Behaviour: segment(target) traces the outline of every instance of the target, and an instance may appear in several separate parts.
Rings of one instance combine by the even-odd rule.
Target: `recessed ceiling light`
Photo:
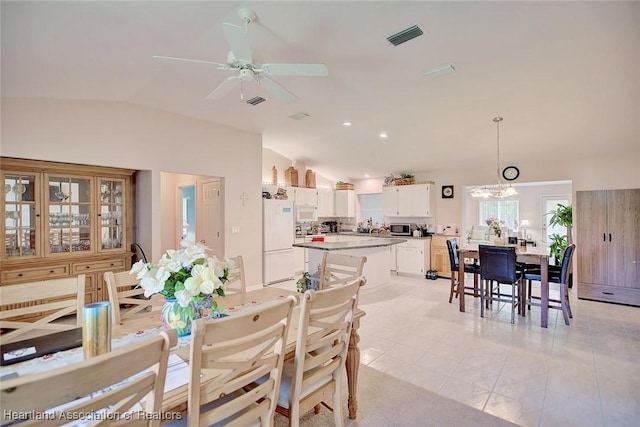
[[[342,125],[345,127],[349,127],[353,124],[349,121],[344,121]]]
[[[370,175],[368,174],[364,174],[365,179],[366,178],[370,178]]]
[[[453,64],[446,64],[448,65],[441,66],[430,70],[425,72],[424,75],[428,77],[432,78],[455,72],[456,68],[457,67]]]
[[[388,137],[387,133],[383,132],[382,131],[379,135],[380,138],[384,139],[388,138]]]

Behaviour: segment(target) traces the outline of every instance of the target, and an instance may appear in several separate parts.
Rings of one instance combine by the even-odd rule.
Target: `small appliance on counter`
[[[412,236],[413,232],[416,228],[415,224],[405,223],[397,223],[393,224],[390,224],[389,229],[391,235],[400,236]]]
[[[338,232],[338,222],[336,221],[326,221],[321,224],[324,226],[326,226],[327,230],[327,232],[335,233]]]

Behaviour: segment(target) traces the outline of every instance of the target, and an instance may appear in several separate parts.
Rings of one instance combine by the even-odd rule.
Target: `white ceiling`
[[[640,2],[434,2],[402,1],[170,2],[2,2],[2,96],[127,101],[263,134],[264,146],[294,160],[299,160],[329,179],[359,179],[366,173],[376,177],[404,171],[417,172],[495,162],[496,131],[493,116],[504,116],[500,132],[502,164],[510,164],[556,156],[596,156],[610,152],[638,151],[640,144]],[[229,48],[222,31],[221,22],[241,23],[235,9],[249,5],[259,17],[248,29],[255,63],[326,63],[329,77],[273,77],[301,99],[289,105],[272,98],[254,108],[241,100],[239,88],[216,102],[204,98],[231,73],[204,65],[158,62],[150,57],[160,55],[224,62]],[[395,48],[385,38],[416,23],[425,34]],[[456,64],[457,72],[430,80],[423,72],[450,63]],[[255,83],[244,84],[245,99],[258,95],[270,97]],[[311,117],[296,122],[287,117],[302,111]],[[385,142],[377,137],[382,130],[390,135]],[[344,119],[354,122],[352,128],[341,127]]]

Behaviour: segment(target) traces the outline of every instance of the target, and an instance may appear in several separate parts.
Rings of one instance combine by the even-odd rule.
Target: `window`
[[[485,220],[490,217],[497,218],[501,221],[504,221],[504,226],[512,230],[518,228],[519,222],[519,200],[481,200],[479,203],[479,224],[484,225],[486,224]]]
[[[361,221],[371,218],[373,223],[382,224],[384,219],[383,212],[383,200],[382,193],[375,193],[371,194],[358,194],[358,200],[360,208],[359,217]]]

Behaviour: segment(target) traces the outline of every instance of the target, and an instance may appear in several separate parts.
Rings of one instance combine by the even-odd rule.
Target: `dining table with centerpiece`
[[[152,305],[151,309],[133,318],[127,319],[116,325],[112,325],[111,332],[113,349],[126,344],[158,334],[167,327],[161,315],[165,300],[159,293],[151,297]],[[248,310],[259,310],[286,298],[290,295],[303,295],[294,291],[273,287],[264,287],[242,293],[229,293],[225,296],[214,296],[219,309],[213,315],[213,322],[217,316],[224,317],[242,313]],[[40,372],[66,365],[82,360],[83,356],[82,348],[76,348],[0,368],[0,376],[13,373],[24,375]],[[358,309],[354,316],[349,345],[346,360],[347,381],[349,394],[348,399],[349,418],[355,419],[357,412],[357,378],[360,359],[358,328],[360,320],[365,314],[362,310]],[[188,383],[171,377],[171,372],[167,373],[167,382],[176,382],[177,386],[165,388],[162,406],[163,412],[168,413],[186,409],[188,389]],[[299,315],[299,306],[294,309],[286,342],[286,359],[294,358]],[[186,335],[178,338],[178,345],[173,348],[171,357],[175,360],[176,356],[184,362],[189,363],[190,336]]]
[[[529,264],[539,264],[541,275],[541,327],[548,328],[549,285],[548,278],[549,258],[549,254],[546,248],[534,246],[507,245],[516,247],[517,260]],[[465,276],[464,267],[465,263],[461,261],[459,264],[459,283],[458,287],[459,309],[461,312],[465,312]],[[458,253],[460,259],[468,259],[479,260],[479,244],[465,244],[459,248]],[[525,316],[525,311],[523,308],[520,315]]]

